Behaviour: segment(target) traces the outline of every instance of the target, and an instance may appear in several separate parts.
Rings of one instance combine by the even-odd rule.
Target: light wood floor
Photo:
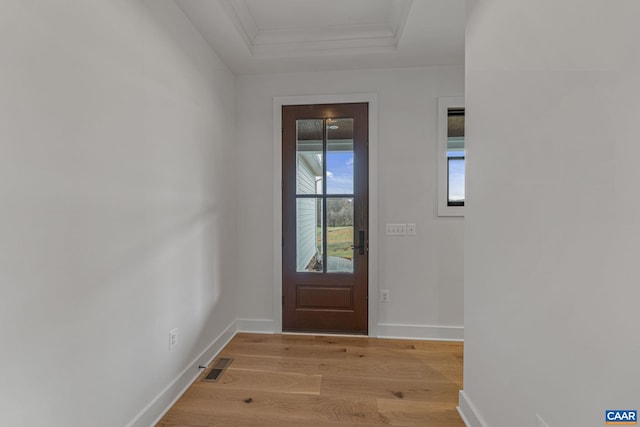
[[[456,410],[458,392],[462,387],[463,343],[457,343],[328,336],[237,334],[218,357],[233,357],[234,361],[217,382],[200,381],[208,371],[207,369],[157,425],[165,427],[172,426],[314,427],[322,426],[334,427],[387,425],[393,426],[448,427],[465,427]]]

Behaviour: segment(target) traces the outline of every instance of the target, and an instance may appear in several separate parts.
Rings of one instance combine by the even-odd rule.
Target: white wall
[[[637,268],[640,251],[640,226],[638,118],[640,114],[640,53],[638,49],[640,4],[635,1],[604,2],[597,0],[468,1],[466,93],[468,154],[468,202],[465,221],[465,374],[461,406],[476,408],[473,426],[480,426],[479,417],[490,427],[536,426],[536,412],[552,427],[604,425],[605,409],[640,409],[640,341],[638,337],[640,288]]]
[[[239,318],[274,320],[273,303],[274,284],[272,279],[274,239],[281,239],[273,233],[273,177],[282,171],[273,171],[273,96],[377,93],[379,114],[378,125],[378,220],[379,252],[378,267],[379,288],[391,290],[391,302],[379,305],[378,317],[381,334],[429,337],[435,332],[429,326],[463,326],[463,221],[459,218],[440,218],[436,216],[437,165],[436,130],[437,96],[463,96],[463,67],[428,68],[283,74],[277,75],[240,76],[236,79],[239,158],[246,169],[239,180],[238,237],[243,243],[241,252],[242,264],[238,278]],[[415,222],[418,228],[418,237],[388,237],[384,235],[384,223]]]
[[[234,161],[234,77],[213,55],[172,2],[163,0],[57,1],[3,0],[0,4],[0,295],[0,323],[2,330],[0,349],[0,412],[3,426],[123,426],[130,421],[187,367],[189,376],[198,370],[190,365],[235,318],[235,198],[233,185]],[[179,346],[168,352],[168,330],[179,328]],[[142,414],[141,423],[151,424],[147,414]]]

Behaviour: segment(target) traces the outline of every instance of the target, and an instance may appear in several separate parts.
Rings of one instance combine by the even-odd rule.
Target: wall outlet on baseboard
[[[177,344],[178,329],[176,328],[169,331],[169,351],[171,351]]]
[[[390,300],[390,291],[388,290],[380,290],[380,302],[385,303],[389,302]]]
[[[538,422],[537,427],[550,427],[542,418],[539,414],[536,414],[537,424]]]

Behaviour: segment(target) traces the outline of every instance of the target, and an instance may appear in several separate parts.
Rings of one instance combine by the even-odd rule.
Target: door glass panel
[[[327,198],[327,229],[326,233],[327,245],[327,272],[353,272],[354,240],[354,208],[353,210],[354,198],[342,197],[340,198]]]
[[[296,190],[297,194],[322,194],[323,158],[323,119],[296,120]]]
[[[301,197],[296,199],[296,230],[297,240],[296,244],[297,272],[323,272],[322,215],[322,198],[317,198]]]
[[[353,164],[354,160],[353,141],[353,118],[342,119],[338,118],[336,119],[327,119],[326,123],[327,129],[326,171],[327,185],[327,194],[353,194],[354,190],[354,171]]]
[[[465,199],[465,180],[464,176],[465,172],[465,161],[464,157],[459,158],[457,157],[448,157],[448,173],[449,177],[448,184],[448,204],[452,205],[455,203],[463,204]]]
[[[447,202],[448,206],[464,206],[465,196],[465,140],[464,136],[465,110],[462,108],[449,108],[448,113],[447,157],[448,167],[448,197]]]

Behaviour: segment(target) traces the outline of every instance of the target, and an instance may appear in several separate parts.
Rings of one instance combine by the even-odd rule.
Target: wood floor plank
[[[320,384],[323,376],[318,375],[312,375],[301,373],[294,373],[272,372],[248,368],[249,369],[240,369],[232,367],[226,370],[221,378],[216,382],[208,382],[202,386],[222,388],[226,390],[234,389],[241,390],[248,390],[281,392],[297,394],[320,394]]]
[[[460,390],[459,386],[445,379],[431,380],[417,380],[370,378],[358,378],[323,376],[321,391],[322,395],[342,396],[346,397],[358,395],[364,397],[380,399],[397,399],[446,403],[456,400]]]
[[[164,418],[163,421],[176,423],[182,420],[191,423],[206,420],[213,422],[218,416],[227,417],[236,417],[240,420],[252,419],[257,420],[277,420],[298,421],[300,425],[310,422],[344,422],[373,425],[385,425],[378,412],[376,399],[350,398],[339,398],[324,396],[300,395],[254,391],[214,389],[197,384],[188,389],[184,399],[180,399]]]
[[[249,355],[258,353],[265,357],[289,357],[312,358],[322,357],[328,359],[343,359],[347,357],[347,346],[323,346],[307,344],[273,343],[257,343],[235,342],[231,341],[228,345],[224,354],[230,354]]]
[[[241,418],[235,417],[216,417],[214,421],[207,419],[197,422],[186,424],[182,422],[169,422],[164,420],[156,425],[160,427],[363,427],[369,424],[332,421],[305,421],[302,425],[300,421],[293,421],[281,419],[249,418]]]
[[[458,414],[456,409],[438,402],[382,399],[378,399],[378,407],[381,415],[390,425],[406,427],[466,427]]]
[[[456,410],[458,392],[462,387],[462,364],[463,344],[454,342],[435,342],[331,336],[237,334],[221,352],[220,357],[232,357],[234,361],[217,383],[202,381],[205,371],[160,421],[159,426],[168,427],[242,426],[265,427],[321,427],[390,426],[465,427]]]
[[[412,362],[403,365],[403,369],[395,369],[398,361],[391,357],[370,357],[343,359],[330,359],[318,357],[313,358],[287,357],[255,356],[244,354],[240,355],[234,354],[236,361],[233,365],[238,366],[242,365],[248,369],[264,370],[287,373],[300,372],[306,372],[310,374],[358,377],[368,378],[372,377],[385,378],[396,378],[413,379],[430,377],[434,375],[435,369],[425,364]],[[232,353],[224,353],[228,355]]]

